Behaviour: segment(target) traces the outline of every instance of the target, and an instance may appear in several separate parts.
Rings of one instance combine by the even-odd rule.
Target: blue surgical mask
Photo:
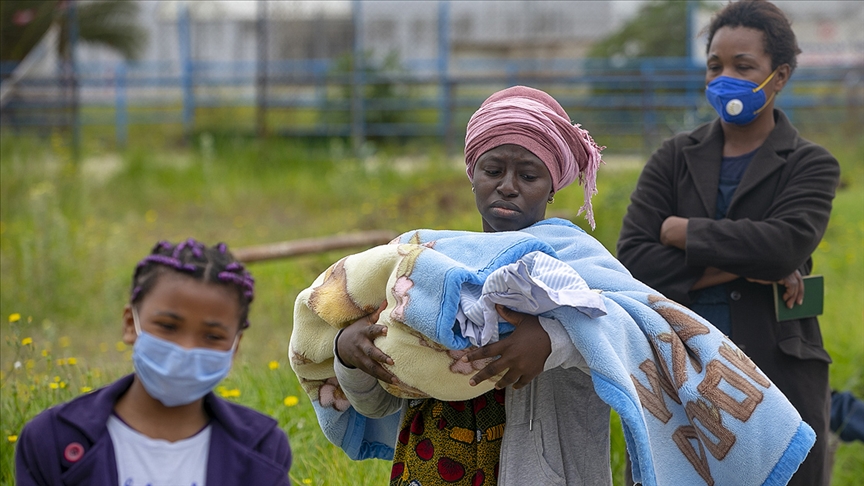
[[[725,76],[718,76],[707,85],[705,93],[707,99],[725,122],[737,125],[745,125],[752,122],[774,97],[774,92],[766,100],[766,95],[763,89],[768,82],[773,78],[777,71],[775,70],[760,86],[751,81]]]
[[[173,407],[191,403],[207,394],[229,373],[239,334],[235,339],[230,350],[222,351],[200,348],[187,349],[172,342],[158,338],[141,330],[137,311],[133,306],[132,311],[137,337],[133,350],[133,363],[136,375],[141,381],[147,393],[168,407]]]

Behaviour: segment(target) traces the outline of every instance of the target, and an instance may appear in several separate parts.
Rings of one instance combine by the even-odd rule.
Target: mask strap
[[[776,93],[772,93],[768,98],[763,106],[758,109],[759,110],[754,111],[754,114],[759,114],[771,101],[774,98],[775,94]]]
[[[753,89],[754,93],[764,88],[770,80],[774,77],[777,72],[779,68],[775,69],[760,85]],[[758,109],[753,114],[759,114],[773,99],[776,93],[772,93],[767,99],[765,103]]]
[[[133,320],[136,333],[136,336],[140,336],[142,331],[141,330],[140,323],[137,311],[137,309],[134,305],[130,307],[133,315]]]
[[[233,342],[231,347],[229,351],[232,353],[235,351],[237,346],[239,342],[240,337],[242,333],[242,331],[238,331]]]
[[[778,69],[776,69],[758,86],[752,90],[754,93],[764,88],[767,83],[774,77],[777,72],[779,68],[778,66]]]

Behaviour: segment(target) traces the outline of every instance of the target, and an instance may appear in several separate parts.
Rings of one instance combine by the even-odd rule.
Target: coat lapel
[[[716,204],[720,170],[722,158],[723,140],[724,140],[719,119],[712,123],[694,131],[690,135],[697,143],[682,150],[687,168],[691,176],[707,216],[713,218],[716,211]]]

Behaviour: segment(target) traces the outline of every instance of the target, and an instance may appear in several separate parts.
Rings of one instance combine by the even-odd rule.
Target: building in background
[[[608,134],[635,134],[647,148],[662,137],[715,114],[703,101],[705,37],[698,34],[725,0],[694,0],[688,4],[689,57],[644,60],[635,54],[595,64],[608,72],[601,83],[587,75],[596,65],[584,61],[591,46],[636,20],[648,0],[416,0],[401,2],[382,0],[131,0],[139,5],[138,23],[148,32],[148,42],[138,62],[128,63],[114,51],[83,43],[76,45],[76,101],[100,109],[88,111],[80,124],[115,125],[119,145],[125,144],[127,127],[155,123],[182,124],[187,135],[203,128],[199,121],[208,110],[239,108],[255,115],[213,117],[240,131],[255,125],[258,134],[273,130],[292,135],[404,136],[431,135],[457,141],[469,115],[491,90],[518,82],[545,88]],[[776,2],[791,19],[803,51],[798,65],[815,73],[796,76],[791,107],[805,109],[833,107],[824,120],[858,119],[864,91],[864,1],[780,0]],[[56,50],[48,45],[58,41],[57,32],[49,32],[0,89],[3,125],[77,126],[77,104],[63,99]]]
[[[355,40],[355,26],[359,26],[362,47],[380,58],[394,53],[408,68],[422,69],[424,62],[439,58],[439,46],[449,45],[449,57],[457,68],[460,60],[555,59],[580,59],[593,43],[609,35],[638,13],[638,7],[647,0],[617,0],[567,1],[545,0],[449,0],[446,7],[449,18],[443,27],[439,21],[441,2],[434,0],[418,0],[397,3],[387,0],[288,0],[271,1],[235,0],[162,0],[158,2],[135,0],[140,3],[140,22],[151,35],[141,61],[178,62],[181,55],[178,22],[183,5],[187,8],[192,28],[190,54],[193,59],[211,61],[255,61],[258,57],[256,30],[259,8],[264,5],[267,30],[267,57],[274,60],[332,59],[352,52]],[[800,66],[864,65],[864,2],[828,0],[777,0],[776,4],[790,17],[802,48]],[[105,49],[82,44],[77,51],[80,63],[119,62],[120,56]],[[694,10],[694,32],[699,32],[710,20],[711,10],[726,2],[708,0],[700,10]],[[704,59],[704,39],[694,38],[693,54],[698,63]],[[440,34],[448,34],[447,43],[440,42]],[[359,24],[352,16],[359,11]]]

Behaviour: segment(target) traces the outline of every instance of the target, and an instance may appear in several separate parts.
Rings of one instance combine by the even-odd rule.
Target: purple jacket
[[[16,452],[16,481],[19,486],[92,485],[119,486],[113,445],[107,429],[107,422],[117,400],[131,385],[134,375],[129,375],[105,387],[44,411],[27,423],[21,432]],[[261,485],[290,485],[288,474],[292,459],[290,447],[286,436],[275,420],[248,408],[219,399],[212,392],[204,397],[204,407],[211,418],[212,431],[206,478],[207,486],[248,484]]]

